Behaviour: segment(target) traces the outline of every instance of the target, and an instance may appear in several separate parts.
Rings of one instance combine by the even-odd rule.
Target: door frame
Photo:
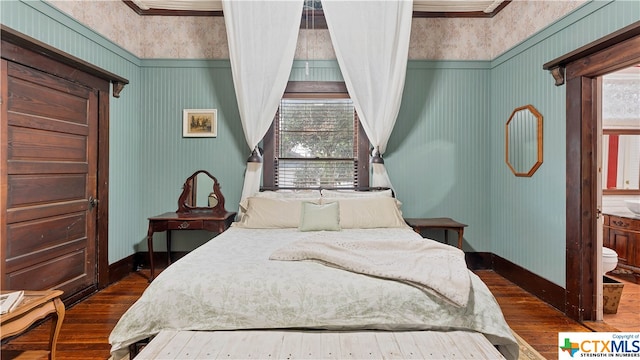
[[[597,266],[600,250],[597,245],[598,192],[596,186],[598,182],[597,155],[599,138],[598,125],[599,112],[598,99],[598,77],[630,66],[640,62],[640,21],[639,21],[563,56],[543,65],[543,69],[549,70],[556,80],[556,85],[566,85],[566,257],[565,315],[578,321],[591,321],[597,318],[598,271]]]
[[[9,43],[40,56],[25,56],[18,59],[6,59],[44,71],[61,78],[80,83],[93,89],[98,95],[98,159],[96,179],[97,183],[97,192],[96,196],[99,201],[97,208],[96,221],[96,280],[97,290],[110,285],[108,250],[109,161],[109,113],[110,87],[114,98],[119,98],[121,91],[129,81],[119,76],[104,70],[96,66],[12,29],[0,23],[0,34],[3,42]],[[88,295],[96,289],[88,289],[64,300],[66,302],[73,303]]]

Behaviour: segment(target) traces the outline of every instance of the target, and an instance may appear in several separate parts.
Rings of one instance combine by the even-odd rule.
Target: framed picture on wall
[[[217,137],[217,109],[183,109],[183,137]]]

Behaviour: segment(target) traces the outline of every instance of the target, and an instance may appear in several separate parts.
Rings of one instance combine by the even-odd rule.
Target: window
[[[327,82],[290,82],[283,97],[271,127],[265,136],[263,143],[265,149],[263,183],[265,188],[342,188],[367,187],[369,182],[368,152],[369,142],[361,127],[352,102],[343,83]]]

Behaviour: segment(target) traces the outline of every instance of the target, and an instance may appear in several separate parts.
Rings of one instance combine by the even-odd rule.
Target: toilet
[[[616,252],[612,249],[603,246],[602,251],[602,263],[603,273],[601,274],[605,275],[608,272],[615,269],[617,265],[618,261],[618,257]]]

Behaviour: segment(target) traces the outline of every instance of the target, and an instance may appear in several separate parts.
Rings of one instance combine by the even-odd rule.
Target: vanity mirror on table
[[[536,108],[531,105],[527,105],[514,109],[506,124],[505,146],[506,148],[506,163],[515,176],[522,177],[531,177],[542,164],[543,146],[543,130],[542,126],[543,118]]]
[[[178,210],[175,212],[184,214],[201,212],[222,215],[226,213],[224,205],[224,198],[220,190],[220,185],[215,177],[204,170],[199,170],[186,179],[183,189],[178,201]]]
[[[217,234],[224,232],[232,223],[237,213],[225,210],[225,200],[218,181],[215,177],[205,170],[198,170],[186,179],[182,192],[178,199],[178,209],[174,212],[169,212],[156,216],[150,217],[147,238],[150,268],[149,283],[155,278],[153,243],[153,233],[166,231],[167,265],[171,265],[171,230],[203,230],[213,232]]]

